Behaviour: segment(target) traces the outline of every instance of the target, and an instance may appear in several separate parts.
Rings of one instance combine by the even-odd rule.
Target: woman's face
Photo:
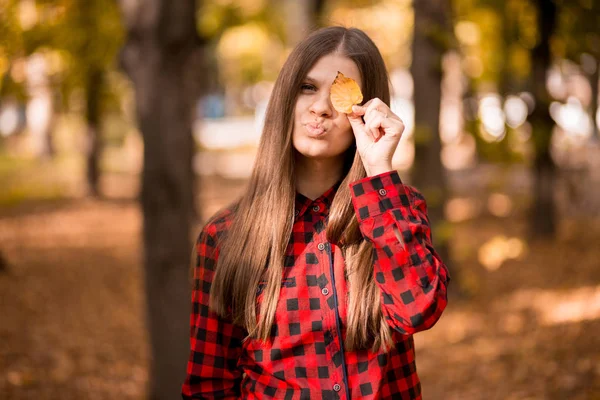
[[[333,108],[330,99],[330,89],[338,71],[353,79],[362,87],[361,77],[357,66],[350,58],[337,54],[328,54],[319,59],[308,73],[302,84],[296,103],[293,135],[292,139],[294,147],[300,155],[308,158],[323,159],[339,157],[354,143],[354,136],[346,114],[340,113]]]

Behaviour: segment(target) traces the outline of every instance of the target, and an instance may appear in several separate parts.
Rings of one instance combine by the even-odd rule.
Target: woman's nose
[[[312,104],[310,108],[311,113],[315,114],[319,116],[331,116],[333,108],[329,96],[329,91],[319,95]]]

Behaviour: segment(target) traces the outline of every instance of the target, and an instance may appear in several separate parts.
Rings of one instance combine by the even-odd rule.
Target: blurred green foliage
[[[110,114],[121,114],[131,108],[130,86],[119,72],[117,61],[119,49],[124,41],[124,34],[117,1],[110,0],[0,0],[0,99],[10,97],[24,103],[28,93],[25,80],[26,59],[33,54],[42,55],[47,62],[50,82],[55,90],[59,112],[85,113],[85,95],[91,74],[101,71],[105,79],[100,91],[104,123],[108,121],[103,140],[118,145],[123,143],[123,135],[130,131],[124,127],[133,118],[110,121]],[[531,51],[539,39],[536,22],[536,9],[534,0],[452,0],[454,37],[439,37],[435,30],[431,32],[445,49],[458,49],[462,58],[462,67],[468,86],[467,96],[475,98],[487,93],[497,93],[503,98],[508,95],[530,90]],[[206,92],[225,93],[229,96],[242,98],[246,90],[258,82],[274,80],[289,49],[289,17],[285,13],[290,1],[256,0],[214,0],[202,2],[197,11],[197,28],[205,46],[206,73],[212,85]],[[325,0],[312,23],[354,25],[366,30],[376,41],[390,68],[406,68],[410,63],[410,48],[413,18],[410,0]],[[559,10],[557,31],[551,42],[554,59],[568,58],[577,66],[581,66],[583,54],[597,64],[600,57],[600,2],[592,0],[556,0]],[[495,162],[519,162],[524,159],[523,152],[515,150],[516,132],[506,124],[506,134],[499,141],[485,141],[480,132],[484,128],[476,112],[465,126],[474,135],[480,159]],[[254,111],[240,100],[233,113],[249,113]],[[422,136],[417,131],[416,140]]]
[[[557,57],[565,57],[577,62],[581,62],[580,58],[583,53],[588,53],[594,56],[597,63],[600,58],[600,3],[596,0],[556,0],[561,9],[558,18],[558,34],[553,43],[553,49]]]
[[[497,93],[504,98],[509,95],[531,90],[532,57],[531,52],[540,39],[537,29],[537,17],[536,1],[529,0],[453,0],[454,26],[463,59],[463,70],[468,78],[470,88],[469,95],[476,97],[486,93]],[[558,24],[557,29],[550,43],[553,57],[556,62],[566,58],[572,60],[577,68],[585,70],[584,62],[595,64],[592,68],[597,68],[600,57],[600,2],[592,0],[555,0],[558,7]],[[480,120],[477,115],[474,121],[467,121],[467,128],[476,139],[478,154],[482,160],[494,162],[518,162],[524,160],[523,152],[515,151],[511,143],[516,141],[517,132],[506,124],[506,135],[499,141],[487,141],[479,134],[483,128]],[[592,57],[581,59],[584,54]]]
[[[24,77],[25,59],[35,53],[41,54],[47,63],[50,82],[59,95],[61,110],[68,110],[78,91],[85,89],[87,77],[91,70],[99,70],[108,72],[116,70],[116,55],[123,41],[123,30],[116,1],[107,0],[6,0],[0,3],[0,72],[3,76],[0,88],[0,95],[15,95],[22,100],[26,95]],[[119,92],[108,90],[102,93],[106,106],[116,106]]]

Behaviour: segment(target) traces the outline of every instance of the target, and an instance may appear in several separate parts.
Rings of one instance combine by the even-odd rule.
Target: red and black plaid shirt
[[[243,341],[248,332],[209,310],[209,292],[219,251],[218,239],[229,227],[234,216],[230,210],[221,211],[202,231],[197,242],[198,261],[194,276],[195,284],[192,296],[191,333],[191,352],[182,391],[183,399],[214,398],[346,399],[351,398],[386,399],[421,399],[421,388],[416,369],[412,334],[432,327],[439,318],[447,303],[448,270],[432,246],[425,201],[421,194],[413,188],[403,185],[396,171],[392,171],[355,182],[350,185],[354,207],[364,238],[374,243],[374,279],[381,288],[383,313],[393,331],[394,347],[387,352],[366,350],[344,351],[347,291],[343,258],[339,248],[326,241],[325,224],[338,184],[313,201],[297,193],[294,225],[285,260],[284,275],[272,339],[267,343],[251,339]],[[393,226],[399,228],[404,244],[400,242],[394,232]],[[262,298],[259,286],[257,300]]]

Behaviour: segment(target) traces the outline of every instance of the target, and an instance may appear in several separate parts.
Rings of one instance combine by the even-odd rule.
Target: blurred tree
[[[436,234],[436,248],[444,260],[450,261],[448,225],[444,217],[444,210],[448,192],[445,171],[441,162],[441,140],[439,130],[441,95],[442,69],[441,63],[443,54],[450,47],[452,34],[450,28],[448,2],[444,0],[414,0],[414,17],[415,15],[413,44],[412,48],[413,56],[411,71],[414,81],[415,126],[414,134],[415,146],[415,156],[412,172],[413,184],[422,191],[427,199],[429,212]]]
[[[8,270],[8,263],[5,258],[5,257],[1,251],[0,252],[0,273],[6,273]]]
[[[106,75],[113,69],[115,57],[123,37],[117,5],[111,0],[91,0],[84,2],[76,0],[10,0],[3,4],[3,17],[0,23],[0,30],[7,39],[0,42],[0,67],[3,63],[3,56],[14,66],[20,63],[27,66],[36,63],[44,67],[31,76],[15,82],[11,75],[19,75],[17,70],[6,69],[7,73],[2,86],[2,94],[18,94],[22,101],[28,95],[37,95],[40,90],[49,91],[51,113],[67,108],[72,94],[83,90],[88,142],[86,148],[88,187],[91,194],[98,195],[98,188],[101,120],[110,104],[117,102],[107,83]],[[52,124],[49,122],[40,139],[45,145],[40,146],[42,155],[52,153]],[[62,104],[53,100],[59,97],[63,99]]]
[[[507,163],[523,161],[524,155],[521,149],[515,148],[514,143],[519,141],[517,132],[508,122],[506,117],[503,130],[490,135],[479,113],[479,102],[483,96],[498,96],[501,108],[508,96],[516,94],[528,88],[531,65],[530,51],[535,43],[536,32],[535,21],[535,8],[528,1],[516,0],[453,0],[454,27],[463,57],[463,67],[467,80],[464,94],[466,127],[476,140],[478,155],[481,160],[499,163]]]
[[[197,1],[191,0],[172,2],[165,0],[119,0],[128,37],[121,53],[122,66],[134,84],[138,123],[144,139],[144,158],[141,197],[143,224],[145,281],[152,360],[149,378],[149,393],[152,400],[172,399],[179,393],[188,353],[189,333],[188,325],[189,311],[189,256],[192,245],[190,239],[191,225],[194,215],[192,158],[194,150],[192,131],[193,106],[198,94],[196,75],[202,47],[196,28]]]
[[[596,120],[596,115],[598,108],[600,61],[600,2],[591,0],[556,0],[560,8],[557,25],[557,36],[554,41],[553,49],[557,56],[570,59],[580,65],[584,73],[588,78],[591,89],[591,100],[588,107],[593,128],[593,137],[597,141],[600,137]]]
[[[557,6],[553,0],[535,0],[537,15],[538,41],[532,51],[532,89],[536,104],[530,118],[533,130],[532,135],[535,148],[535,154],[533,164],[534,179],[533,194],[533,201],[531,211],[531,234],[535,237],[553,237],[556,230],[556,214],[555,195],[556,167],[550,153],[550,145],[554,122],[550,115],[549,109],[551,98],[546,86],[546,76],[552,62],[550,42],[556,26],[557,12]]]
[[[0,82],[0,95],[6,95],[12,92],[6,86],[8,79],[12,80],[10,75],[11,69],[11,61],[15,59],[18,55],[22,54],[24,46],[21,26],[18,17],[18,0],[5,0],[0,3],[0,74],[3,78]]]
[[[283,3],[269,0],[223,0],[216,2],[203,2],[197,15],[199,32],[205,43],[203,59],[204,70],[202,75],[203,95],[222,99],[226,108],[225,113],[229,115],[244,114],[254,111],[253,100],[247,95],[249,86],[266,79],[273,80],[280,67],[280,56],[283,50],[282,43],[286,35],[286,21],[284,15]]]
[[[120,23],[119,10],[113,0],[91,0],[84,2],[76,0],[60,0],[64,13],[63,19],[53,28],[51,45],[68,53],[70,59],[69,78],[62,81],[62,91],[68,99],[68,95],[79,88],[83,88],[85,99],[85,118],[87,125],[87,145],[85,149],[86,154],[88,193],[94,196],[99,194],[98,186],[100,173],[99,161],[102,149],[101,128],[101,121],[106,112],[111,95],[107,80],[107,75],[113,67],[117,53],[123,39],[123,30]]]
[[[29,128],[31,149],[36,156],[44,158],[54,156],[54,147],[52,137],[53,126],[54,98],[51,88],[51,78],[48,69],[48,59],[42,54],[33,54],[42,48],[44,43],[43,36],[48,33],[49,26],[55,21],[55,13],[39,14],[38,6],[34,0],[8,0],[0,4],[0,34],[0,73],[4,74],[0,91],[2,97],[16,98],[20,103],[28,103],[27,110],[27,124]]]

